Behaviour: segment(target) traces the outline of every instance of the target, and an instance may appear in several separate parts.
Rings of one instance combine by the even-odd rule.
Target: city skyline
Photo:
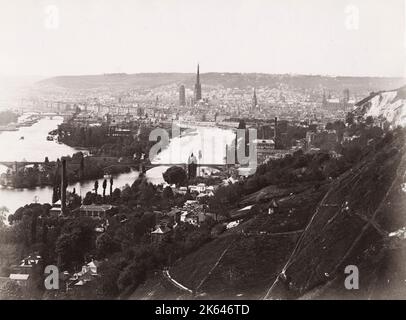
[[[19,6],[4,0],[0,0],[0,35],[2,39],[0,54],[0,74],[10,76],[37,75],[43,77],[113,73],[144,73],[169,72],[192,73],[197,62],[204,66],[205,73],[210,72],[228,73],[309,74],[340,76],[369,76],[404,77],[406,68],[405,4],[403,0],[392,0],[390,5],[375,1],[358,0],[346,2],[312,0],[310,4],[295,0],[285,1],[241,0],[218,3],[210,0],[203,3],[192,1],[122,1],[118,4],[108,0],[100,1],[87,0],[79,2],[62,0],[38,2],[29,0],[18,0]]]

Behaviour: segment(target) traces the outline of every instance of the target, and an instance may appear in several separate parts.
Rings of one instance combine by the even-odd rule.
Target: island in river
[[[67,154],[60,157],[67,160],[67,178],[70,183],[87,180],[101,178],[106,174],[128,173],[134,167],[138,167],[154,142],[149,142],[149,134],[152,128],[133,122],[129,124],[128,135],[122,136],[111,134],[111,128],[106,122],[97,127],[84,127],[75,122],[74,118],[66,122],[61,123],[48,133],[47,140],[60,143],[76,149],[81,148],[92,152],[92,156],[86,156],[80,151],[75,153],[71,156]],[[52,186],[58,183],[60,172],[60,158],[50,162],[47,155],[40,161],[19,161],[14,160],[6,164],[7,170],[0,175],[0,185],[4,187],[21,188],[32,188],[46,186]],[[21,135],[20,139],[25,137]]]
[[[59,183],[60,179],[61,161],[49,161],[47,157],[44,162],[13,162],[11,168],[9,167],[6,172],[0,175],[0,185],[4,187],[21,188],[31,188],[47,186],[52,186]],[[70,183],[81,181],[101,178],[106,174],[115,174],[129,172],[133,166],[137,163],[131,159],[126,159],[114,157],[88,156],[84,156],[82,152],[78,152],[70,156],[62,157],[67,162],[67,178]]]

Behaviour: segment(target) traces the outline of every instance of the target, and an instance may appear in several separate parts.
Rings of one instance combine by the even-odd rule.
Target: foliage
[[[176,166],[173,166],[169,168],[163,173],[163,177],[165,181],[169,184],[181,185],[181,184],[185,183],[187,179],[187,175],[184,169],[180,167]]]
[[[6,219],[6,215],[9,211],[8,207],[2,206],[0,208],[0,227],[3,226],[4,226],[4,222]]]
[[[55,251],[58,256],[58,265],[63,269],[71,269],[72,266],[83,263],[85,260],[85,255],[94,249],[95,241],[95,221],[90,218],[82,217],[77,219],[68,221],[64,224],[60,235],[56,242],[56,246]]]

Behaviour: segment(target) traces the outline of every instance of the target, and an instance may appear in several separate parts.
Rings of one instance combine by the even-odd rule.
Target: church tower
[[[256,93],[256,89],[254,87],[254,91],[252,101],[252,109],[256,109],[257,105],[258,105]]]
[[[194,89],[195,99],[196,102],[200,101],[202,98],[201,85],[200,81],[199,64],[197,66],[197,73],[195,87]]]

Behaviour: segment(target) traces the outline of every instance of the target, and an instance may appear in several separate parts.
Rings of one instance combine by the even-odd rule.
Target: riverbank
[[[97,157],[93,156],[85,157],[79,152],[70,157],[63,157],[67,162],[67,178],[70,183],[103,178],[105,174],[113,175],[130,172],[131,168],[137,166],[137,162],[128,159],[124,159],[113,157]],[[61,167],[60,160],[50,162],[48,161],[26,165],[26,164],[17,162],[13,165],[13,169],[8,168],[7,172],[0,175],[0,185],[4,187],[15,188],[25,188],[32,189],[37,187],[52,186],[59,183]]]
[[[25,160],[43,163],[47,156],[50,162],[55,162],[57,158],[69,155],[73,159],[72,155],[82,150],[84,154],[88,153],[89,149],[76,148],[46,140],[47,135],[62,123],[63,119],[59,117],[53,117],[53,119],[46,118],[41,120],[31,127],[20,128],[19,132],[4,132],[0,134],[0,148],[9,152],[0,154],[0,161],[7,161],[11,162]],[[169,145],[152,162],[156,164],[182,163],[186,161],[189,154],[193,151],[197,156],[200,149],[202,153],[201,163],[224,163],[225,153],[224,143],[231,143],[234,136],[231,131],[217,128],[198,128],[189,133],[184,132],[181,137],[171,139]],[[11,213],[28,203],[51,203],[53,190],[52,184],[29,188],[5,188],[0,186],[0,205],[8,208]],[[131,149],[125,148],[131,157],[122,157],[121,150],[115,149],[113,144],[106,144],[100,152],[120,153],[116,159],[117,163],[119,158],[127,165],[126,159],[131,159],[130,171],[125,170],[116,171],[117,166],[112,167],[114,171],[109,172],[113,174],[114,188],[122,189],[126,185],[132,185],[139,175],[138,164],[143,152],[145,157],[149,153],[140,148],[138,148],[135,160]],[[68,190],[75,188],[77,194],[83,197],[94,188],[96,177],[100,186],[104,182],[103,174],[99,172],[96,176],[89,176],[89,180],[80,180],[73,177],[68,178]],[[145,175],[148,181],[156,185],[164,183],[162,174],[169,166],[157,166],[147,171]],[[141,130],[140,134],[135,136],[154,145],[155,141],[149,142],[149,130]],[[110,157],[98,155],[99,159],[109,161]],[[0,172],[5,172],[7,168],[0,165]],[[79,167],[77,163],[73,171],[77,171]],[[84,165],[91,169],[94,164]],[[25,136],[24,140],[19,139],[21,135]]]

